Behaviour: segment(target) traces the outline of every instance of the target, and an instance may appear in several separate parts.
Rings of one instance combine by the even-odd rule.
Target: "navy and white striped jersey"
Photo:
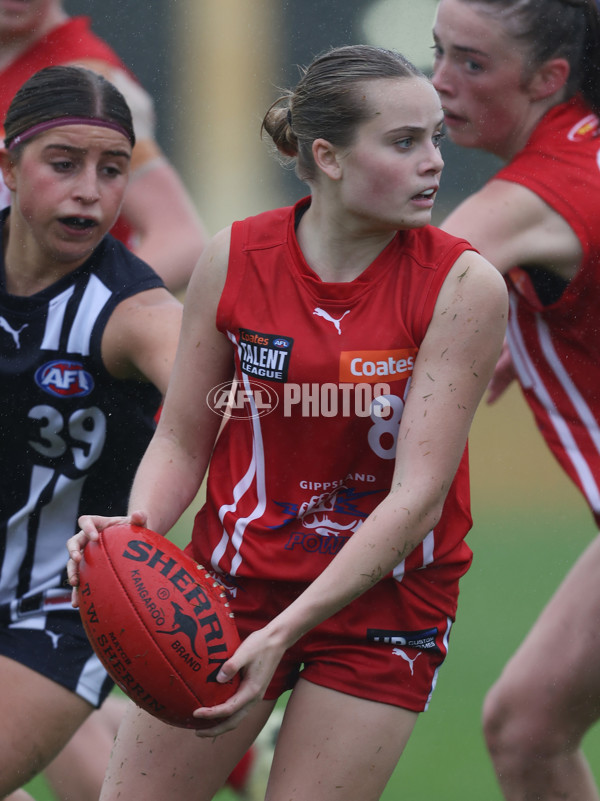
[[[65,585],[67,556],[65,542],[77,529],[77,518],[80,513],[124,514],[134,472],[154,430],[154,418],[160,402],[160,393],[154,386],[140,381],[114,379],[106,370],[101,359],[101,339],[110,315],[121,301],[143,291],[163,286],[162,280],[144,263],[108,234],[86,263],[51,286],[30,297],[12,296],[5,291],[4,264],[0,246],[0,604]],[[0,217],[0,237],[8,211]]]

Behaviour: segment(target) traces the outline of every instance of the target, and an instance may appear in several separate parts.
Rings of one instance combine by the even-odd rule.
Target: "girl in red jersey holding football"
[[[291,688],[274,758],[266,797],[320,800],[342,793],[347,801],[379,798],[421,712],[426,708],[447,651],[460,580],[472,558],[464,539],[471,525],[466,444],[470,424],[500,351],[507,314],[506,290],[498,273],[465,242],[428,225],[443,163],[439,150],[444,115],[432,84],[398,53],[356,45],[332,50],[311,63],[296,89],[269,109],[263,124],[282,154],[292,158],[312,193],[292,207],[260,214],[220,232],[204,252],[189,286],[178,355],[158,429],[136,476],[127,518],[81,517],[82,531],[68,542],[70,582],[76,587],[84,544],[115,522],[136,522],[166,534],[193,500],[208,467],[207,502],[197,516],[189,550],[227,588],[243,642],[219,674],[222,682],[241,671],[241,687],[227,703],[195,712],[209,727],[197,733],[171,728],[138,709],[128,715],[119,733],[101,799],[210,799],[266,721],[279,695]],[[220,419],[208,405],[221,406],[222,388],[235,378],[228,419],[217,439]]]
[[[495,400],[516,374],[539,427],[555,457],[586,498],[596,521],[600,525],[600,378],[598,308],[600,288],[600,145],[598,113],[600,109],[600,13],[595,0],[441,0],[434,28],[436,54],[433,81],[441,97],[451,138],[459,145],[487,150],[507,163],[478,193],[464,201],[443,224],[445,230],[467,238],[507,277],[511,309],[506,349],[491,386],[490,401]],[[600,640],[590,634],[600,623],[600,538],[596,538],[575,564],[488,695],[484,708],[484,731],[502,790],[509,801],[564,799],[597,801],[600,797],[580,747],[583,736],[600,716]]]

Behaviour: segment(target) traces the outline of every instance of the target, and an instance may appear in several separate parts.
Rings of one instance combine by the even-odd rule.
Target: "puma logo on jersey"
[[[419,651],[412,660],[401,648],[394,648],[392,652],[394,655],[399,656],[405,661],[409,664],[411,676],[414,675],[414,664],[417,659],[421,654]]]
[[[28,324],[25,324],[18,329],[13,329],[11,325],[7,321],[5,318],[0,316],[0,329],[2,329],[11,335],[17,349],[20,349],[20,334],[24,329],[28,327]]]
[[[351,311],[349,310],[345,311],[343,315],[339,318],[335,318],[331,316],[328,312],[318,307],[313,310],[313,315],[319,316],[332,323],[335,327],[339,335],[341,335],[341,320]]]

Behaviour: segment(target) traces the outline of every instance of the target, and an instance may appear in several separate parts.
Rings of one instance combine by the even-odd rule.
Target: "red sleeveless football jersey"
[[[91,59],[102,61],[127,71],[125,66],[113,50],[90,30],[88,17],[74,17],[53,29],[23,52],[0,72],[0,118],[3,124],[9,106],[18,89],[32,76],[41,69],[49,66],[66,64],[85,59]]]
[[[306,198],[295,207],[274,210],[233,225],[228,273],[217,315],[217,327],[230,339],[235,355],[237,386],[229,396],[231,416],[220,435],[209,469],[206,504],[196,517],[192,546],[195,559],[225,574],[289,581],[309,581],[319,574],[390,489],[399,423],[414,364],[442,284],[450,268],[469,244],[431,227],[399,232],[369,267],[353,282],[325,283],[308,267],[297,244],[294,227],[295,213],[310,201]],[[467,547],[462,542],[471,524],[466,451],[437,527],[394,572],[399,580],[407,570],[452,560]]]
[[[526,146],[495,178],[521,184],[535,193],[567,221],[579,239],[583,254],[580,269],[559,297],[543,306],[528,270],[514,267],[508,274],[511,310],[508,333],[512,356],[524,394],[545,439],[559,463],[583,493],[600,526],[600,330],[598,306],[600,297],[600,152],[599,121],[580,97],[550,109],[539,123]]]

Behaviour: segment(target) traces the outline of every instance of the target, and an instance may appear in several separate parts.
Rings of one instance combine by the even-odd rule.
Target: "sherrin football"
[[[223,685],[215,680],[222,664],[233,654],[240,642],[235,624],[221,587],[203,568],[175,545],[157,533],[139,526],[119,525],[109,528],[86,546],[80,568],[80,613],[88,638],[111,678],[138,706],[171,725],[188,728],[204,728],[208,723],[192,718],[192,712],[200,706],[212,706],[228,699],[239,686],[239,677]]]

